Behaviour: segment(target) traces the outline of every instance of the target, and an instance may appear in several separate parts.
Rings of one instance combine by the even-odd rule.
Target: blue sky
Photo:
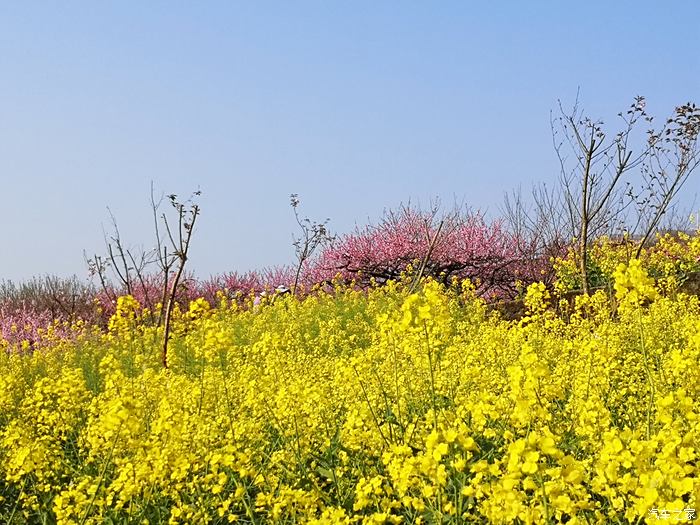
[[[107,205],[114,212],[127,244],[150,246],[152,239],[149,205],[150,180],[165,193],[185,194],[201,188],[202,217],[193,242],[191,265],[199,276],[291,262],[294,225],[288,194],[301,194],[301,213],[317,219],[330,218],[333,232],[347,232],[403,202],[460,201],[495,214],[506,190],[540,181],[552,183],[559,173],[549,128],[549,113],[560,99],[570,104],[580,86],[582,103],[590,115],[609,121],[638,94],[647,96],[649,113],[666,118],[677,104],[700,100],[700,2],[559,2],[70,2],[0,2],[0,178],[4,224],[0,254],[0,278],[19,280],[42,274],[87,276],[82,252],[103,252],[102,225],[108,225]],[[700,189],[697,173],[686,192]]]

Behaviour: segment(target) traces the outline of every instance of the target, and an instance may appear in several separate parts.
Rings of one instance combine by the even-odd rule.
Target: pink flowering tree
[[[16,309],[4,305],[0,307],[0,345],[2,340],[9,344],[10,350],[17,349],[22,349],[22,344],[26,345],[27,349],[32,348],[41,339],[42,334],[53,321],[50,312],[46,310],[38,311],[28,307]]]
[[[35,344],[44,339],[50,326],[54,335],[61,336],[72,333],[71,324],[79,320],[91,323],[99,319],[94,300],[94,288],[75,277],[66,278],[48,275],[17,284],[10,281],[0,281],[0,340],[5,341],[11,348],[33,348]]]
[[[505,228],[500,221],[487,222],[481,214],[457,210],[439,219],[435,211],[426,212],[407,205],[396,212],[390,212],[376,225],[369,225],[337,239],[335,243],[323,251],[306,272],[306,280],[317,281],[331,280],[338,275],[346,281],[354,280],[361,286],[368,286],[371,280],[380,283],[397,278],[411,266],[415,269],[424,263],[424,274],[448,283],[454,278],[469,279],[476,285],[478,294],[486,298],[509,298],[518,294],[518,282],[526,283],[549,278],[548,260],[531,251],[529,244],[523,242]]]

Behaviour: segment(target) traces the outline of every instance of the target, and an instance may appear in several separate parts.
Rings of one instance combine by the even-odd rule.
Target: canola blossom
[[[447,286],[427,278],[414,291],[400,281],[362,291],[345,286],[300,298],[285,296],[257,305],[233,303],[220,293],[217,304],[199,298],[177,313],[167,370],[160,359],[162,329],[152,325],[136,299],[122,296],[105,332],[86,326],[74,327],[71,337],[50,337],[32,351],[0,353],[0,522],[76,524],[118,523],[375,524],[488,523],[521,524],[647,523],[663,511],[685,516],[700,506],[698,453],[700,442],[700,300],[667,287],[659,289],[643,267],[634,262],[614,267],[615,297],[601,291],[562,304],[542,283],[529,286],[525,295],[526,317],[508,322],[487,308],[468,281]]]

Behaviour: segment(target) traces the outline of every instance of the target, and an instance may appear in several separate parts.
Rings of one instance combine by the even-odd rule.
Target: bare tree
[[[517,245],[518,252],[524,258],[522,262],[528,264],[532,274],[536,273],[533,269],[541,267],[541,261],[549,261],[553,258],[563,255],[567,247],[576,236],[576,232],[572,227],[572,222],[563,201],[562,191],[555,186],[549,189],[546,184],[542,183],[532,186],[530,198],[525,197],[520,187],[505,196],[501,211]],[[544,275],[544,281],[550,280],[553,275]]]
[[[549,246],[559,251],[574,241],[584,294],[588,293],[590,285],[588,253],[591,240],[620,229],[630,237],[640,239],[635,253],[637,257],[660,226],[666,214],[674,209],[674,200],[700,161],[698,149],[698,135],[700,131],[700,111],[692,102],[678,107],[658,132],[650,128],[644,133],[640,128],[643,122],[650,126],[654,118],[647,115],[645,98],[637,96],[626,112],[617,114],[623,125],[615,135],[609,137],[602,121],[588,118],[579,107],[578,96],[571,112],[565,111],[560,101],[558,116],[550,115],[553,143],[560,165],[560,177],[554,191],[548,191],[544,185],[533,187],[532,202],[526,202],[520,190],[505,197],[505,215],[518,239],[531,244],[530,251],[537,253]],[[631,174],[639,169],[636,179]]]
[[[296,295],[300,277],[304,265],[312,256],[319,247],[332,243],[334,238],[327,229],[328,218],[321,223],[313,222],[308,218],[301,219],[298,213],[298,207],[300,203],[298,194],[290,194],[290,204],[293,210],[296,221],[301,231],[301,237],[293,236],[293,244],[297,261],[294,282],[291,291],[292,295]]]
[[[165,197],[156,199],[152,183],[150,196],[155,236],[155,247],[150,251],[127,248],[122,240],[115,216],[109,211],[113,229],[110,235],[105,234],[106,256],[94,255],[86,260],[91,274],[98,277],[101,286],[107,297],[116,301],[117,293],[111,285],[110,273],[116,280],[119,288],[128,294],[133,294],[136,290],[140,291],[152,323],[159,327],[164,324],[164,331],[162,349],[162,362],[164,367],[168,368],[168,346],[170,337],[172,314],[188,257],[194,227],[200,212],[200,206],[193,201],[201,195],[201,191],[195,191],[185,202],[180,202],[175,194],[166,196],[175,212],[174,219],[159,210]],[[156,290],[152,290],[153,274],[149,270],[155,265],[158,269],[155,275]],[[157,302],[160,298],[160,308]]]
[[[194,202],[194,198],[201,195],[201,191],[195,191],[188,200],[183,203],[179,202],[175,193],[167,196],[177,215],[177,225],[171,225],[165,212],[161,216],[172,251],[168,254],[167,249],[163,248],[163,257],[159,258],[164,278],[163,285],[164,295],[167,291],[166,301],[163,305],[165,309],[163,344],[162,351],[162,363],[164,368],[168,368],[168,346],[170,335],[172,312],[175,302],[178,285],[182,277],[188,257],[194,226],[200,212],[199,205]],[[178,266],[171,283],[168,285],[168,272],[174,265]],[[159,239],[158,245],[160,249],[161,243]],[[157,239],[161,238],[157,232]]]
[[[642,176],[650,190],[647,205],[640,210],[640,222],[645,222],[642,239],[638,246],[635,256],[639,257],[644,247],[659,226],[663,217],[670,211],[674,200],[700,162],[700,152],[698,148],[698,136],[700,132],[700,109],[695,104],[689,103],[677,107],[660,132],[649,131],[650,155],[642,170]]]
[[[116,218],[108,207],[112,232],[108,235],[103,227],[103,236],[107,252],[107,256],[94,255],[88,258],[84,251],[84,255],[91,276],[97,276],[101,287],[106,296],[116,302],[117,294],[110,284],[109,273],[116,280],[117,286],[129,295],[133,295],[137,288],[142,294],[143,306],[148,309],[152,320],[154,314],[155,298],[151,296],[150,288],[147,284],[147,274],[149,266],[154,262],[154,251],[147,251],[142,248],[127,247],[123,242]]]
[[[108,270],[109,272],[109,261],[104,257],[97,254],[88,257],[87,252],[83,250],[83,254],[91,277],[97,276],[99,280],[101,288],[105,294],[106,297],[113,301],[116,301],[116,295],[109,285]]]
[[[622,129],[609,139],[600,120],[593,120],[583,114],[578,105],[578,97],[571,111],[567,113],[559,102],[559,116],[550,118],[554,147],[561,166],[560,180],[565,207],[569,217],[571,230],[576,232],[578,261],[581,275],[583,292],[587,294],[589,290],[588,265],[588,253],[589,241],[624,220],[624,212],[631,202],[624,200],[622,181],[624,175],[642,164],[651,151],[651,145],[647,144],[637,152],[633,151],[631,141],[634,130],[640,120],[651,121],[645,111],[645,98],[638,96],[626,112],[618,114],[623,123]],[[570,164],[564,148],[574,155]]]

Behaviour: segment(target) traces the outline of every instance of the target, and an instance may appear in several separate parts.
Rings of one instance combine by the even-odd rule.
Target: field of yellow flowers
[[[217,306],[198,299],[179,315],[170,345],[169,369],[161,367],[162,330],[148,324],[134,299],[122,296],[107,331],[76,325],[74,335],[26,352],[0,352],[0,522],[13,524],[222,523],[270,524],[651,523],[659,519],[692,522],[700,505],[700,304],[698,298],[677,292],[671,279],[659,288],[638,261],[614,269],[615,296],[600,291],[560,306],[542,284],[530,285],[525,298],[527,317],[510,322],[489,311],[467,282],[447,287],[426,279],[413,293],[401,282],[365,291],[342,288],[301,299],[287,296],[243,306],[222,299]]]

